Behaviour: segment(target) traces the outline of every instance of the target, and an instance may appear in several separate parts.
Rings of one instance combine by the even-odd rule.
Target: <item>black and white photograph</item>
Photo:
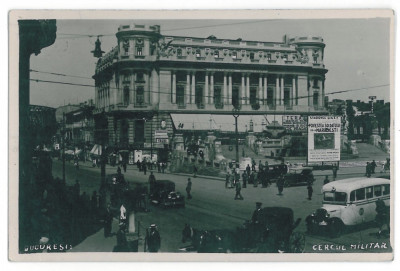
[[[9,19],[10,50],[9,165],[9,257],[11,261],[40,261],[44,259],[66,261],[264,261],[331,261],[344,259],[362,261],[389,261],[393,259],[394,242],[393,191],[393,96],[394,14],[392,10],[301,10],[173,11],[46,11],[12,10]]]

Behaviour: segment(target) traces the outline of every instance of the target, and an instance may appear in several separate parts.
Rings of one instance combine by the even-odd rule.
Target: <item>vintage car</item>
[[[328,183],[322,187],[323,199],[323,206],[310,215],[306,219],[307,231],[312,234],[328,234],[331,238],[338,237],[345,231],[347,227],[353,226],[374,221],[377,215],[376,206],[376,201],[382,201],[387,208],[390,208],[390,180],[381,178],[375,178],[359,177],[340,180]]]
[[[176,206],[185,207],[185,200],[184,196],[179,193],[175,191],[175,183],[171,181],[167,180],[156,180],[150,187],[150,201],[155,204],[164,207],[172,207]]]
[[[303,168],[292,168],[289,173],[284,175],[285,179],[284,186],[286,187],[298,185],[306,185],[309,183],[313,184],[315,180],[314,176],[312,172],[312,168],[311,167],[307,168],[305,167],[301,167]]]

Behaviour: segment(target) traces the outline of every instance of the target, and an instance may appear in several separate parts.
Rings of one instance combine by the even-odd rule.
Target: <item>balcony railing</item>
[[[223,103],[215,103],[215,108],[218,109],[223,109],[224,106]]]
[[[143,55],[135,55],[135,59],[145,59],[145,56]]]
[[[268,63],[276,63],[276,60],[268,60]]]

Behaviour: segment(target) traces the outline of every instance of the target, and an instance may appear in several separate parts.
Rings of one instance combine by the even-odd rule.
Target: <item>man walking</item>
[[[192,183],[190,178],[188,178],[188,182],[186,188],[187,195],[187,199],[192,199],[191,193]]]
[[[337,176],[337,166],[333,166],[332,168],[333,176],[333,181],[335,181]]]
[[[311,200],[312,198],[313,190],[311,182],[308,182],[307,188],[308,192],[308,200]]]
[[[284,178],[283,174],[281,174],[278,179],[277,181],[278,191],[278,195],[284,195],[282,194],[284,185],[285,180],[284,182]]]
[[[374,159],[371,164],[371,174],[375,174],[375,169],[377,166],[376,162],[375,161]]]
[[[237,181],[235,185],[236,189],[236,194],[234,200],[240,199],[238,200],[243,200],[243,198],[241,194],[241,185],[240,181]]]
[[[247,172],[243,172],[242,176],[243,182],[243,188],[246,188],[247,186],[248,176]]]
[[[111,236],[111,232],[113,216],[111,210],[111,204],[109,203],[108,202],[107,207],[105,212],[104,221],[104,237],[106,238],[110,236]]]

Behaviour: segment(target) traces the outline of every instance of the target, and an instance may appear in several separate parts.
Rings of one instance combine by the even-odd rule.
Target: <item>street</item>
[[[305,234],[306,230],[305,217],[321,206],[322,198],[321,189],[325,175],[331,175],[331,171],[315,171],[316,180],[312,200],[308,200],[306,186],[301,186],[285,188],[282,196],[277,195],[278,191],[275,184],[267,188],[248,186],[242,189],[243,201],[234,200],[235,189],[226,189],[224,181],[201,177],[191,178],[193,183],[192,190],[193,199],[186,200],[186,208],[177,208],[163,209],[153,205],[149,213],[139,212],[135,215],[136,221],[140,221],[140,236],[144,237],[146,227],[154,223],[158,226],[162,240],[160,252],[182,252],[190,243],[181,244],[181,233],[186,222],[196,229],[208,230],[215,229],[235,229],[246,220],[250,219],[256,202],[262,202],[264,207],[278,206],[291,208],[294,212],[294,219],[301,218],[301,224],[294,230]],[[306,244],[304,252],[365,252],[368,246],[357,246],[349,251],[350,245],[368,244],[377,242],[386,243],[389,248],[389,238],[377,239],[374,235],[377,231],[376,227],[363,229],[351,230],[338,238],[332,239],[326,236],[312,236],[306,235]],[[77,171],[73,164],[66,162],[66,177],[67,185],[73,185],[76,179],[80,180],[81,193],[91,194],[100,187],[100,169],[92,167],[90,162],[82,163]],[[75,252],[93,251],[93,247],[98,251],[111,251],[116,242],[114,238],[105,239],[101,232],[89,237],[70,251]],[[184,194],[188,176],[165,174],[153,172],[157,180],[167,179],[175,182],[176,190]],[[146,183],[150,172],[145,175],[137,170],[136,166],[130,164],[124,178],[131,183]],[[363,176],[364,167],[354,167],[352,168],[342,168],[338,173],[338,179]],[[53,176],[61,178],[62,174],[62,162],[54,159],[53,168]],[[106,174],[115,173],[117,168],[107,165]],[[113,222],[113,233],[117,230],[117,221]],[[388,251],[383,244],[380,252]],[[141,247],[139,242],[139,251],[144,251]],[[343,246],[348,250],[343,251]],[[328,246],[332,243],[336,246]]]

